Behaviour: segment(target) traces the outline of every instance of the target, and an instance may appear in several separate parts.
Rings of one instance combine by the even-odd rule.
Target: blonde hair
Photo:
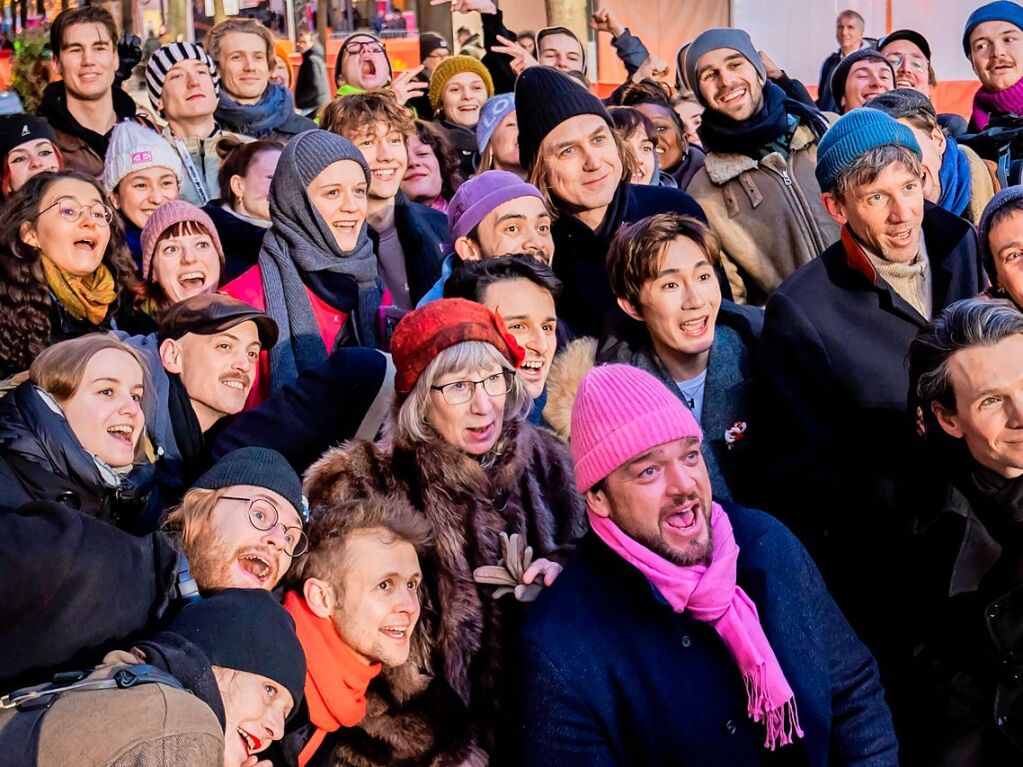
[[[107,349],[112,349],[126,353],[138,363],[143,375],[144,392],[149,395],[151,382],[148,368],[142,356],[136,349],[109,333],[91,333],[75,338],[59,342],[44,349],[31,364],[29,378],[33,384],[47,392],[59,403],[63,403],[75,395],[81,385],[87,365],[96,354]]]
[[[162,527],[167,532],[175,536],[179,541],[181,549],[188,555],[206,532],[214,509],[221,499],[229,493],[230,487],[214,489],[194,488],[186,492],[180,505],[169,510],[165,516]]]
[[[438,379],[445,375],[459,371],[480,369],[497,365],[504,371],[515,372],[515,368],[492,344],[480,341],[465,341],[444,349],[430,363],[419,377],[411,392],[401,401],[396,400],[396,412],[393,418],[393,430],[399,439],[414,442],[428,442],[438,437],[437,433],[425,418],[431,406],[430,397],[432,389]],[[503,423],[507,424],[525,417],[532,405],[532,399],[516,373],[505,402]]]
[[[273,64],[275,53],[275,43],[272,33],[259,21],[249,18],[233,17],[219,23],[212,27],[205,39],[205,47],[219,68],[222,39],[230,33],[243,33],[256,35],[262,38],[266,46],[268,68]]]

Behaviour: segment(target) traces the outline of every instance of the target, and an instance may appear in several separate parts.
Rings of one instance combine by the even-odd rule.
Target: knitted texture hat
[[[175,42],[163,46],[153,53],[150,57],[146,67],[146,80],[149,98],[154,107],[161,98],[167,73],[178,63],[189,59],[199,61],[207,66],[213,81],[215,94],[219,97],[220,91],[220,78],[214,61],[201,45],[189,42]]]
[[[450,50],[450,46],[445,38],[436,32],[426,31],[420,34],[419,41],[419,54],[421,63],[436,50],[441,49],[445,49]]]
[[[884,112],[896,120],[922,111],[927,113],[933,119],[937,119],[935,107],[927,96],[912,88],[900,88],[881,94],[870,101],[865,106],[869,108],[877,109]]]
[[[298,709],[303,698],[306,669],[305,655],[296,633],[294,620],[270,592],[255,588],[231,588],[215,592],[182,608],[165,630],[179,635],[200,648],[211,665],[260,675],[280,684],[290,692],[294,701],[293,712]]]
[[[350,141],[339,135],[324,130],[314,129],[299,134],[287,143],[278,164],[289,170],[288,174],[280,173],[282,179],[291,177],[292,171],[301,184],[303,192],[318,174],[335,162],[343,160],[355,161],[362,167],[367,183],[371,182],[371,171],[362,153]],[[279,174],[275,172],[275,181]]]
[[[42,118],[24,114],[15,114],[0,118],[0,171],[2,171],[8,154],[14,149],[24,143],[39,140],[49,140],[56,148],[56,137],[52,128],[46,120]]]
[[[480,112],[479,120],[476,127],[477,147],[480,154],[484,152],[498,126],[504,117],[515,110],[515,99],[513,93],[502,93],[492,97],[485,102]]]
[[[999,212],[1011,205],[1015,207],[1023,207],[1023,186],[1014,185],[1000,191],[989,201],[982,214],[978,226],[978,235],[980,251],[985,269],[992,284],[997,284],[997,275],[994,262],[994,254],[991,252],[988,239],[993,219]]]
[[[488,99],[494,95],[494,87],[493,80],[489,71],[478,59],[465,55],[455,55],[447,58],[436,67],[431,78],[428,93],[431,106],[435,111],[440,109],[444,90],[449,80],[457,74],[469,72],[476,74],[484,81]]]
[[[427,367],[443,350],[462,342],[479,341],[493,345],[516,369],[521,365],[525,352],[508,332],[504,323],[499,316],[481,304],[463,299],[454,298],[433,301],[405,315],[395,328],[391,342],[391,356],[396,369],[394,386],[397,393],[408,394]]]
[[[156,132],[133,121],[123,121],[114,126],[105,159],[102,181],[108,194],[113,191],[124,177],[132,173],[154,167],[162,167],[170,169],[176,176],[180,186],[184,176],[184,169],[180,157],[171,145]]]
[[[163,203],[152,213],[143,228],[141,235],[142,263],[142,276],[145,281],[151,281],[152,274],[151,267],[155,248],[160,237],[174,224],[190,221],[199,224],[211,238],[220,260],[222,266],[224,262],[224,254],[220,238],[214,223],[205,211],[186,201],[178,199]]]
[[[535,186],[523,181],[511,172],[499,170],[490,170],[473,177],[460,186],[449,203],[447,214],[449,231],[453,242],[459,238],[468,235],[483,219],[489,213],[504,202],[521,197],[535,197],[543,202],[543,196]]]
[[[844,109],[843,105],[846,83],[852,67],[860,61],[869,60],[883,62],[892,72],[892,80],[894,84],[895,73],[891,63],[877,50],[872,48],[857,50],[842,59],[835,68],[831,78],[832,93],[838,106]]]
[[[979,7],[967,19],[962,40],[964,52],[970,59],[970,37],[975,28],[983,23],[991,21],[1005,21],[1023,30],[1023,8],[1018,3],[1007,0],[998,0]]]
[[[581,381],[571,415],[571,448],[576,470],[577,491],[584,493],[630,460],[656,446],[687,437],[701,438],[702,432],[692,413],[676,395],[650,373],[628,365],[613,364],[593,367]]]
[[[240,485],[249,485],[274,491],[288,501],[304,519],[308,514],[308,504],[302,493],[301,479],[282,454],[272,449],[251,446],[236,449],[226,454],[194,483],[192,487],[213,490]]]
[[[877,46],[878,50],[883,52],[884,48],[891,43],[901,40],[911,42],[919,48],[927,60],[931,61],[931,49],[928,42],[924,36],[915,30],[905,29],[902,29],[891,32],[880,40]]]
[[[558,125],[573,117],[586,114],[598,115],[613,129],[611,118],[602,102],[594,95],[563,73],[555,69],[546,67],[531,67],[524,70],[517,79],[515,89],[515,105],[518,118],[520,163],[527,171],[534,164],[543,140]]]
[[[700,58],[708,52],[719,49],[732,49],[744,56],[755,68],[761,81],[766,83],[767,77],[765,67],[748,33],[741,29],[727,28],[712,28],[698,35],[688,46],[683,57],[680,50],[679,55],[684,66],[687,85],[701,103],[707,106],[698,86],[698,66]]]
[[[566,35],[574,39],[579,44],[582,55],[579,69],[584,75],[587,70],[586,47],[572,30],[564,26],[556,25],[542,28],[537,31],[534,37],[537,59],[539,59],[543,39],[552,35]]]
[[[384,50],[384,56],[387,61],[388,71],[388,82],[390,82],[393,76],[393,68],[385,45],[381,39],[370,33],[366,32],[359,32],[348,36],[344,39],[336,57],[334,73],[335,80],[341,77],[343,63],[347,53],[345,47],[349,42],[375,42],[381,46]]]
[[[822,192],[829,192],[842,171],[868,150],[885,145],[896,145],[906,147],[922,158],[922,152],[911,129],[895,120],[879,109],[859,108],[855,109],[838,119],[827,131],[819,142],[815,173]]]

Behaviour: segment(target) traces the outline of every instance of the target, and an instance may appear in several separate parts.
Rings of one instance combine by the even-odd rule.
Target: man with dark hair
[[[86,5],[61,12],[54,20],[50,30],[50,45],[55,66],[62,79],[46,86],[37,114],[47,119],[56,134],[57,142],[68,168],[79,170],[98,179],[102,177],[105,157],[112,129],[117,122],[136,119],[137,109],[134,100],[114,83],[120,63],[117,45],[117,28],[110,12],[98,5]]]
[[[838,108],[835,97],[831,89],[833,71],[843,59],[855,51],[871,47],[871,41],[864,39],[865,21],[859,13],[850,9],[840,13],[836,20],[836,39],[839,45],[839,50],[829,55],[822,64],[819,81],[817,105],[822,111],[837,112]]]
[[[914,560],[913,656],[919,730],[914,732],[922,763],[938,764],[951,753],[959,763],[989,767],[1019,762],[1023,755],[1023,730],[1017,719],[1023,714],[1016,684],[1023,673],[1016,595],[1023,584],[1023,551],[1019,548],[1023,486],[1023,444],[1018,437],[1023,424],[1023,315],[1009,302],[979,298],[955,302],[918,333],[909,350],[911,391],[926,431],[914,528],[917,556]]]
[[[832,92],[838,108],[834,111],[844,114],[867,103],[874,98],[895,88],[895,73],[893,65],[879,51],[869,48],[857,51],[844,58],[840,64],[836,67],[832,76]]]
[[[407,661],[412,650],[421,609],[419,588],[423,577],[418,557],[430,544],[430,524],[403,501],[369,498],[345,502],[318,515],[309,527],[310,550],[291,573],[284,605],[295,621],[298,636],[307,657],[307,698],[289,724],[281,747],[288,764],[330,763],[334,755],[357,754],[367,746],[365,731],[349,739],[344,729],[359,723],[366,715],[368,705],[384,705],[378,693],[368,689],[371,681],[385,668],[397,668]]]
[[[908,471],[907,456],[912,448],[913,422],[907,415],[908,374],[905,359],[912,339],[931,317],[955,300],[976,295],[984,286],[974,230],[966,221],[923,201],[921,151],[911,130],[877,109],[857,109],[839,119],[821,141],[816,172],[828,212],[842,228],[840,240],[785,281],[767,304],[761,347],[761,435],[768,447],[763,456],[770,506],[802,539],[821,566],[832,593],[879,662],[889,692],[896,696],[902,636],[892,626],[898,626],[905,580],[905,507],[901,502]],[[864,568],[864,552],[869,552],[870,566]]]
[[[310,30],[303,30],[298,34],[297,46],[302,55],[302,62],[296,77],[295,94],[296,108],[309,117],[314,117],[319,109],[331,100],[331,90],[328,82],[324,49],[316,35]]]
[[[699,133],[707,154],[703,168],[698,171],[686,189],[706,212],[707,220],[721,242],[722,261],[736,302],[762,305],[785,277],[813,258],[838,238],[838,230],[819,200],[820,189],[814,176],[819,142],[829,123],[814,107],[787,96],[782,88],[767,80],[767,70],[747,32],[737,29],[711,29],[698,36],[681,56],[685,80],[705,108]]]

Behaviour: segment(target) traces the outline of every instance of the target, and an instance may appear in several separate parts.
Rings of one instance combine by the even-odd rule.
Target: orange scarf
[[[41,260],[47,284],[70,315],[77,320],[87,320],[94,325],[100,325],[106,318],[109,306],[117,297],[116,285],[113,275],[103,263],[91,274],[84,277],[74,277],[61,270],[54,262],[44,256]]]
[[[380,673],[381,664],[377,663],[368,665],[341,639],[331,619],[317,617],[298,593],[291,591],[285,597],[284,606],[295,621],[297,634],[306,656],[307,670],[304,690],[311,722],[316,729],[312,737],[302,750],[299,757],[299,767],[305,767],[322,743],[326,735],[344,726],[349,727],[356,725],[364,718],[366,711],[366,690],[371,680]]]

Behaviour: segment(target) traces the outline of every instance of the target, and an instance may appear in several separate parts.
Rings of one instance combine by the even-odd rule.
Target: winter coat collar
[[[737,153],[717,153],[713,152],[706,155],[704,166],[709,178],[714,185],[720,186],[738,177],[743,173],[757,169],[761,163],[767,162],[773,155],[769,155],[759,162],[746,155]],[[816,139],[812,130],[805,125],[799,125],[794,132],[788,148],[793,152],[798,152],[815,143]]]
[[[109,134],[102,135],[81,125],[68,108],[65,84],[62,80],[46,86],[41,104],[38,111],[39,115],[45,117],[54,129],[78,140],[92,149],[101,158],[105,156],[109,141]],[[119,87],[113,87],[112,92],[113,109],[118,122],[134,119],[137,113],[137,106],[133,99]]]

